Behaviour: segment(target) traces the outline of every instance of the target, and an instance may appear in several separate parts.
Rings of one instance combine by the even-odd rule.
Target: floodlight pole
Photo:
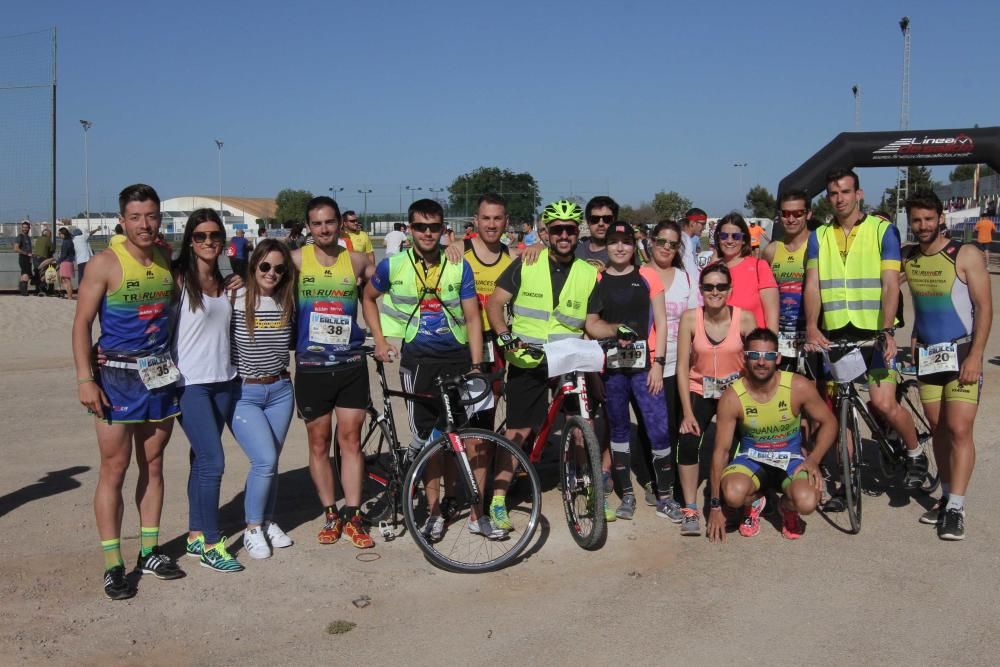
[[[93,123],[88,120],[79,120],[83,129],[84,135],[85,161],[85,209],[87,221],[87,233],[90,233],[91,223],[89,205],[89,157],[88,134],[88,130],[92,127]]]
[[[367,196],[374,191],[369,188],[364,189],[359,189],[357,192],[363,194],[364,200],[363,213],[364,223],[364,229],[367,229]]]
[[[224,143],[222,140],[216,139],[215,142],[218,149],[218,171],[219,193],[219,211],[220,219],[224,217],[222,176],[223,172],[222,167],[222,151]]]
[[[745,194],[742,192],[743,184],[743,170],[748,166],[748,162],[737,162],[732,165],[738,169],[738,184],[740,200],[740,211],[743,211],[746,198]]]

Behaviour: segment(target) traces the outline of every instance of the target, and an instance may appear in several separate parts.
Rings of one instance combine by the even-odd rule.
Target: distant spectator
[[[529,246],[538,243],[539,240],[538,233],[535,232],[531,223],[523,223],[522,228],[523,232],[523,236],[522,240],[525,246]]]
[[[51,236],[51,232],[47,229],[43,229],[41,235],[34,240],[32,247],[32,262],[34,271],[36,278],[36,294],[41,295],[44,286],[40,266],[44,261],[52,257],[54,253],[54,246]]]
[[[341,236],[346,242],[346,246],[349,251],[366,254],[371,262],[374,263],[374,250],[369,235],[361,227],[357,213],[352,210],[348,210],[343,213],[342,218],[343,223],[341,232]]]
[[[463,240],[467,239],[470,240],[476,237],[477,235],[475,231],[473,223],[467,223],[464,228],[463,236]]]
[[[286,240],[286,244],[290,250],[297,249],[305,245],[304,238],[302,233],[303,229],[303,225],[300,223],[295,223],[290,227],[290,231]]]
[[[16,238],[15,247],[18,257],[20,274],[19,285],[19,293],[23,296],[28,296],[28,290],[29,282],[33,280],[35,273],[32,262],[32,244],[30,223],[27,221],[22,221],[20,228],[20,232]]]
[[[976,233],[976,245],[984,252],[987,266],[989,268],[990,256],[990,246],[992,242],[992,236],[995,229],[995,224],[990,218],[983,216],[977,223],[974,228]]]
[[[109,240],[108,246],[117,245],[123,243],[126,239],[123,228],[121,224],[116,224],[114,231],[114,234]]]
[[[73,300],[73,282],[75,255],[75,248],[72,235],[67,227],[62,227],[58,232],[61,240],[60,247],[60,253],[58,261],[58,271],[60,282],[64,291],[66,300]]]
[[[233,273],[239,276],[245,280],[246,276],[247,258],[249,253],[250,245],[245,236],[245,231],[242,229],[237,229],[235,234],[226,250]]]
[[[93,254],[89,244],[89,240],[91,235],[91,231],[88,220],[88,226],[86,230],[75,228],[71,231],[73,238],[73,243],[76,255],[76,261],[78,285],[82,282],[86,264],[89,261]]]
[[[394,223],[393,230],[386,234],[384,238],[385,253],[387,257],[393,256],[409,245],[406,234],[406,223]]]

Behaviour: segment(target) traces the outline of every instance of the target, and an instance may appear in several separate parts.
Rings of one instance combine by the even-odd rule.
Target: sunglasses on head
[[[269,272],[273,269],[275,273],[279,276],[285,275],[287,268],[285,264],[271,264],[265,261],[258,264],[258,269],[261,273],[265,274]]]
[[[720,240],[727,240],[742,241],[744,237],[744,233],[740,231],[736,232],[728,232],[720,231],[719,236]]]
[[[792,218],[799,219],[805,217],[807,212],[804,208],[803,210],[781,210],[781,216],[785,218]]]
[[[598,224],[602,222],[610,225],[614,220],[614,216],[609,214],[610,215],[588,215],[588,224]]]
[[[730,283],[705,283],[700,286],[700,290],[705,293],[718,292],[727,292],[730,288]]]
[[[552,225],[547,228],[549,236],[559,236],[563,235],[574,236],[578,235],[580,229],[575,225]]]
[[[745,351],[744,355],[747,360],[754,361],[762,359],[766,361],[776,361],[779,353],[775,351]]]
[[[414,232],[423,233],[429,231],[433,233],[437,233],[441,231],[443,227],[443,223],[413,223],[409,226]]]
[[[665,238],[654,238],[653,242],[655,246],[662,248],[666,247],[672,249],[676,249],[680,247],[680,240],[672,240]]]
[[[223,241],[225,237],[224,233],[220,231],[204,232],[199,232],[197,231],[192,233],[192,238],[194,242],[200,243],[204,243],[208,240],[215,242],[219,242]]]

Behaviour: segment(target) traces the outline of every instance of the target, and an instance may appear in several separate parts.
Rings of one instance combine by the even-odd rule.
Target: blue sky
[[[163,197],[218,192],[216,138],[224,139],[224,191],[233,196],[272,196],[286,186],[326,193],[328,186],[345,187],[339,198],[346,207],[361,208],[360,188],[371,188],[369,211],[397,211],[400,186],[445,187],[459,174],[485,164],[532,172],[546,198],[608,191],[622,203],[637,204],[659,190],[677,190],[716,215],[738,206],[750,185],[761,182],[773,192],[779,180],[837,134],[854,128],[853,84],[862,86],[862,130],[895,130],[899,125],[902,40],[897,21],[905,14],[912,18],[911,129],[1000,124],[1000,86],[997,82],[1000,3],[992,2],[627,2],[263,2],[246,2],[94,3],[62,2],[7,3],[1,34],[12,34],[58,26],[58,206],[61,217],[83,209],[83,133],[77,120],[89,118],[91,210],[113,209],[118,190],[136,180],[153,184]],[[895,176],[891,169],[862,171],[862,183],[874,201]]]

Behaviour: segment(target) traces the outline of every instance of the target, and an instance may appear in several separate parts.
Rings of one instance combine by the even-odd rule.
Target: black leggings
[[[691,392],[690,396],[692,411],[700,430],[701,435],[687,434],[679,434],[677,461],[679,465],[695,465],[699,463],[699,452],[707,427],[716,413],[718,403],[718,399],[706,399],[697,393]]]

